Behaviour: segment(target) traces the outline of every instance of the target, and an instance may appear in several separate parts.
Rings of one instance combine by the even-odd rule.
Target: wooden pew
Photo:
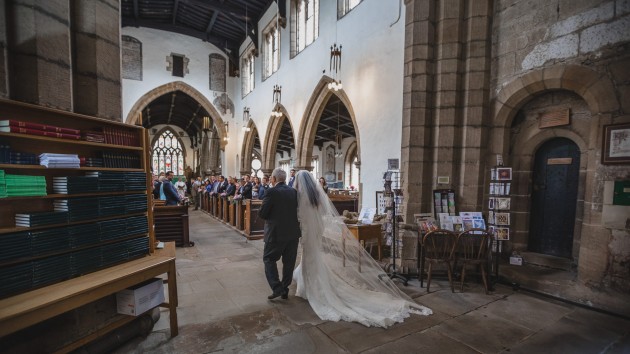
[[[174,241],[176,245],[185,247],[194,245],[194,243],[189,241],[189,231],[188,206],[154,206],[154,216],[155,234],[156,240],[165,242]]]
[[[262,205],[262,200],[245,200],[245,211],[244,216],[245,234],[247,238],[253,240],[262,238],[264,235],[264,226],[265,222],[264,219],[258,217],[258,214]]]

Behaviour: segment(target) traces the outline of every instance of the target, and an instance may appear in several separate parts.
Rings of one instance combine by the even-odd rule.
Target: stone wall
[[[9,89],[11,99],[63,109],[68,111],[72,111],[72,77],[70,47],[70,8],[68,0],[54,0],[42,2],[33,0],[16,0],[7,2],[7,25]]]
[[[120,22],[119,1],[115,0],[100,1],[95,0],[87,1],[72,1],[72,32],[73,84],[74,112],[117,120],[121,120],[121,70],[120,37]]]
[[[553,3],[542,1],[500,1],[496,3],[493,36],[491,94],[494,103],[493,130],[488,160],[496,153],[504,154],[507,163],[516,166],[514,187],[521,210],[516,212],[515,241],[511,246],[522,249],[527,247],[528,227],[527,223],[530,188],[531,157],[535,152],[538,144],[557,136],[568,137],[581,147],[582,161],[574,238],[578,242],[574,244],[573,259],[578,269],[575,289],[581,289],[565,296],[581,301],[591,302],[596,306],[606,307],[611,303],[601,297],[602,292],[617,299],[630,288],[630,279],[623,280],[623,274],[628,274],[627,261],[630,257],[630,249],[620,249],[613,245],[624,244],[624,239],[630,238],[630,230],[611,227],[602,222],[604,201],[608,196],[603,186],[616,180],[630,179],[630,170],[627,165],[603,165],[601,161],[604,124],[630,122],[628,87],[630,83],[630,1],[615,1],[560,1]],[[585,100],[587,113],[580,103],[569,126],[549,129],[523,129],[517,111],[524,115],[546,100],[553,98],[549,90],[561,90],[572,93],[575,101]],[[562,101],[547,106],[563,106]],[[628,309],[612,308],[628,313]],[[625,220],[618,220],[618,224],[625,225]],[[580,291],[580,299],[573,298]]]
[[[506,164],[514,167],[513,194],[513,240],[507,244],[508,249],[527,249],[532,160],[538,146],[551,138],[561,136],[572,140],[580,147],[581,159],[573,257],[577,267],[576,281],[559,296],[622,313],[630,313],[623,300],[628,298],[630,248],[620,248],[630,237],[628,226],[612,226],[602,223],[604,202],[608,197],[604,187],[616,180],[630,180],[629,165],[605,165],[601,163],[603,125],[630,122],[630,1],[545,0],[443,1],[407,0],[404,75],[402,161],[407,221],[415,213],[432,211],[431,189],[435,188],[437,176],[450,176],[450,187],[456,190],[458,211],[486,210],[490,166],[494,165],[496,154],[501,154]],[[539,129],[536,124],[535,111],[570,105],[573,119],[569,126]],[[615,220],[614,225],[627,225],[624,215]]]
[[[26,0],[3,1],[2,15],[4,19],[0,36],[0,46],[7,54],[0,59],[0,68],[6,69],[0,75],[0,95],[12,99],[115,120],[121,120],[121,104],[119,2],[114,0],[91,0],[81,1],[59,0],[44,1]]]

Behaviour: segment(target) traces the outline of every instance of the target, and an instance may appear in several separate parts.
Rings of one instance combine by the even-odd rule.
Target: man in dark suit
[[[263,260],[265,265],[265,272],[267,280],[273,292],[267,299],[273,299],[281,296],[283,300],[288,298],[288,288],[291,283],[296,260],[299,241],[301,234],[297,213],[298,202],[296,190],[286,185],[286,172],[278,167],[272,172],[271,181],[274,187],[267,190],[258,216],[265,219]],[[280,281],[276,262],[282,257],[283,269],[282,280]]]
[[[163,182],[163,191],[166,198],[166,205],[176,205],[180,202],[180,198],[178,193],[176,189],[172,183],[172,180],[174,175],[173,171],[168,171],[166,174],[166,178]]]

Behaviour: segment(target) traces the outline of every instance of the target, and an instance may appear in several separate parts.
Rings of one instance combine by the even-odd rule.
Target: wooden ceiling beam
[[[172,24],[175,25],[176,23],[177,15],[178,11],[179,3],[180,0],[174,0],[174,3],[172,13]]]

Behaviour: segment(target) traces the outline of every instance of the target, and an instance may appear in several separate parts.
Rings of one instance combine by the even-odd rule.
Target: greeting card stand
[[[383,194],[385,202],[385,207],[386,221],[384,225],[385,229],[385,234],[388,244],[391,239],[391,250],[392,259],[391,270],[387,275],[392,279],[398,279],[402,281],[405,286],[408,284],[408,278],[404,275],[397,272],[396,267],[396,258],[399,253],[400,242],[397,233],[398,225],[397,214],[397,210],[400,204],[400,200],[402,197],[402,191],[400,188],[399,172],[389,171],[384,173],[384,190]]]
[[[488,229],[494,236],[492,241],[491,248],[493,260],[490,264],[491,269],[488,274],[494,274],[494,278],[491,283],[494,284],[499,280],[499,260],[503,250],[503,242],[510,240],[510,233],[511,216],[510,212],[511,206],[511,200],[510,196],[512,180],[512,168],[500,164],[492,168],[491,167],[488,206]]]

